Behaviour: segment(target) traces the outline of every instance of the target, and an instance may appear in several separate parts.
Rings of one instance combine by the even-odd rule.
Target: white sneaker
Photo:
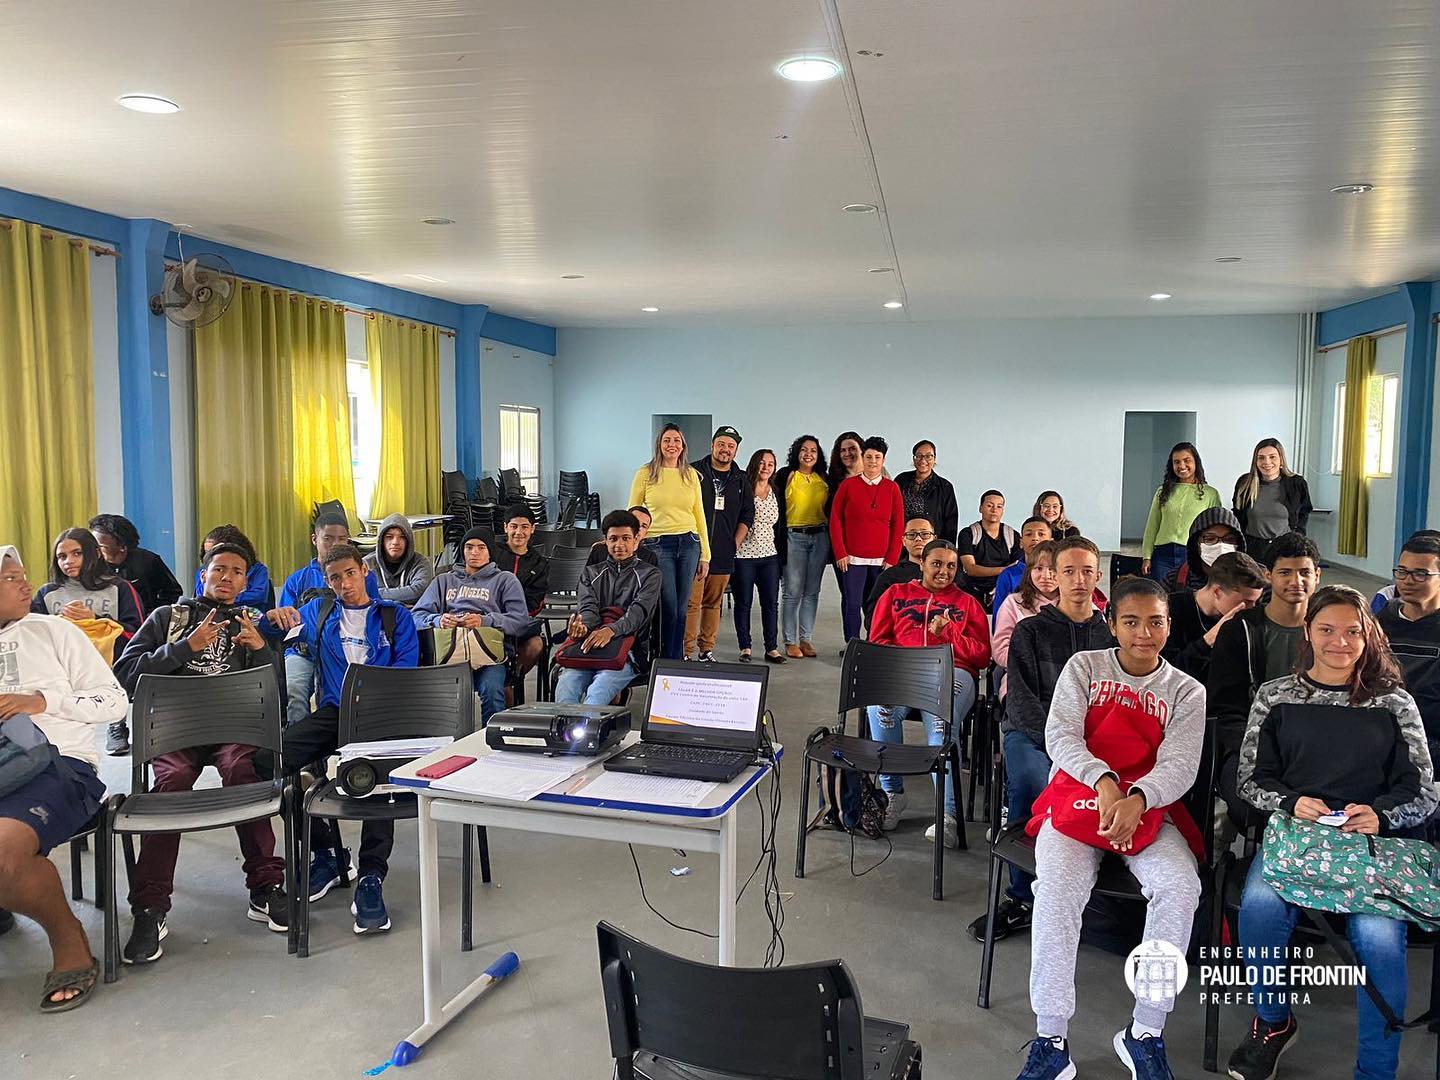
[[[958,828],[958,823],[955,817],[946,814],[944,818],[943,847],[951,849],[957,849],[959,845]],[[935,827],[932,823],[926,830],[925,839],[933,843],[935,836]]]
[[[893,831],[900,822],[903,812],[906,808],[908,801],[906,792],[889,793],[889,799],[881,826],[883,831]]]

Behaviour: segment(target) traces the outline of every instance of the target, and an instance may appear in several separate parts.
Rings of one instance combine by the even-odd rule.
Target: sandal
[[[85,1003],[95,990],[100,972],[99,962],[93,958],[88,968],[49,972],[46,977],[39,1011],[46,1014],[70,1011]],[[58,1001],[51,999],[54,993],[68,989],[79,991],[72,997]]]
[[[738,658],[740,662],[750,662],[752,657],[752,653],[750,649],[740,650]]]

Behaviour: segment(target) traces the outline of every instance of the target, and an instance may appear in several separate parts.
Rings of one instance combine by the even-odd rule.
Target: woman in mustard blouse
[[[815,435],[801,435],[790,445],[786,466],[773,477],[772,487],[786,504],[786,553],[782,560],[783,574],[782,627],[789,658],[814,657],[816,652],[811,641],[825,567],[829,561],[830,550],[826,511],[829,489],[826,458]]]
[[[710,556],[708,532],[704,515],[702,483],[698,473],[688,463],[684,436],[677,424],[665,424],[657,438],[652,461],[636,471],[630,492],[629,504],[646,506],[653,518],[644,546],[654,552],[661,575],[662,594],[660,614],[661,658],[682,659],[687,607],[694,579],[707,577]]]

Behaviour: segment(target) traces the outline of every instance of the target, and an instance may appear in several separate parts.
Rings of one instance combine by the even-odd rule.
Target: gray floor
[[[267,1076],[294,1060],[309,1078],[354,1077],[385,1060],[394,1044],[419,1022],[419,983],[416,862],[413,824],[401,826],[386,892],[396,928],[383,937],[358,939],[351,933],[347,896],[334,892],[313,909],[312,956],[304,962],[286,957],[284,938],[244,919],[245,897],[234,836],[217,834],[185,839],[165,956],[153,966],[129,968],[79,1013],[41,1018],[34,1009],[49,955],[37,927],[23,920],[0,944],[0,1076],[38,1080],[143,1075],[152,1079]],[[999,945],[991,1010],[974,1005],[980,948],[962,930],[983,907],[982,826],[972,826],[972,851],[947,854],[945,902],[931,901],[922,799],[915,800],[886,864],[861,879],[851,879],[846,838],[829,832],[812,838],[807,879],[792,879],[798,768],[793,757],[785,763],[780,847],[788,961],[843,957],[858,979],[867,1011],[910,1021],[931,1077],[1013,1078],[1024,1061],[1019,1049],[1033,1033],[1026,990],[1030,951],[1025,937]],[[458,953],[458,857],[442,859],[446,929],[456,949],[446,960],[445,987],[451,993],[507,948],[522,958],[520,973],[475,1006],[432,1044],[411,1075],[594,1078],[611,1076],[592,929],[602,917],[677,953],[714,960],[713,943],[668,928],[643,907],[627,852],[619,845],[495,832],[491,839],[497,883],[477,896],[476,951]],[[812,727],[833,717],[840,647],[833,581],[827,583],[818,643],[822,656],[774,670],[770,698],[784,741],[795,748]],[[1081,1076],[1124,1076],[1108,1042],[1130,1013],[1119,958],[1084,947],[1078,965],[1080,1014],[1071,1032]],[[1301,1014],[1303,1037],[1285,1059],[1285,1076],[1348,1076],[1355,1046],[1352,991],[1324,989]],[[715,868],[711,858],[637,848],[652,900],[674,920],[713,929]],[[1193,977],[1166,1033],[1176,1076],[1200,1077],[1202,1018]],[[769,929],[754,885],[740,911],[740,962],[759,965]],[[1427,1076],[1436,1050],[1432,1035],[1406,1035],[1401,1076]],[[1411,1015],[1422,1008],[1430,960],[1418,955],[1412,964]],[[1247,1011],[1223,1009],[1222,1056],[1241,1035]],[[743,808],[742,852],[756,853],[758,814],[752,801]],[[869,866],[884,848],[865,839],[856,846],[857,863]],[[81,911],[97,948],[102,929],[98,913],[87,904]],[[116,787],[126,782],[122,763],[106,758],[106,778]],[[735,640],[727,615],[719,653],[733,658]],[[442,845],[454,851],[459,832],[442,832]],[[679,864],[692,867],[686,878],[667,873]]]

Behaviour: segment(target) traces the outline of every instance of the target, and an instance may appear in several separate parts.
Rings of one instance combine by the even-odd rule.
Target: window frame
[[[1398,434],[1396,429],[1400,389],[1400,375],[1392,373],[1371,375],[1370,382],[1378,391],[1376,406],[1367,417],[1367,429],[1365,475],[1367,479],[1388,479],[1394,476],[1395,445]],[[1346,379],[1335,383],[1333,399],[1331,474],[1339,476],[1343,471],[1345,433]]]
[[[512,468],[519,472],[522,487],[531,495],[542,494],[543,463],[542,412],[539,406],[516,404],[501,404],[498,409],[500,437],[500,466],[502,470]],[[525,454],[523,430],[525,426],[524,417],[534,417],[533,472],[523,469]],[[506,423],[507,414],[514,417],[515,441],[513,448],[507,448]]]

